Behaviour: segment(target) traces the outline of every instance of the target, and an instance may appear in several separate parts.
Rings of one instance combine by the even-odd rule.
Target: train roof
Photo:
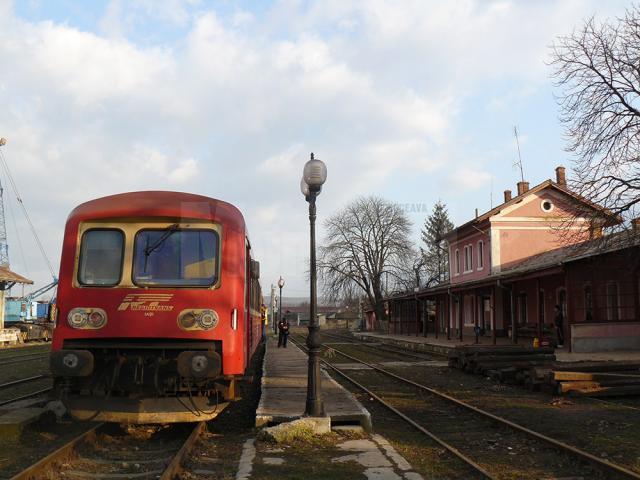
[[[69,215],[67,222],[78,222],[101,219],[132,217],[157,217],[216,220],[241,230],[246,231],[244,218],[241,212],[230,203],[200,195],[180,192],[160,191],[141,191],[112,195],[88,201],[76,207]]]

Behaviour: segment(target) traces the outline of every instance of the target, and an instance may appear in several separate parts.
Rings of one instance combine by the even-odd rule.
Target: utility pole
[[[0,182],[0,266],[7,268],[9,268],[9,262],[8,247],[6,229],[3,193],[3,188]],[[0,332],[4,332],[5,312],[5,291],[8,285],[7,282],[2,282],[0,286]],[[6,144],[6,138],[0,138],[0,147]],[[0,155],[2,155],[1,150]]]
[[[5,216],[3,188],[0,182],[0,266],[9,268],[9,259],[7,238]],[[4,146],[6,143],[6,138],[0,138],[0,146]]]
[[[271,314],[270,316],[274,332],[275,333],[277,333],[277,329],[276,312],[276,298],[275,294],[276,288],[272,283],[271,287],[270,300],[270,304]]]

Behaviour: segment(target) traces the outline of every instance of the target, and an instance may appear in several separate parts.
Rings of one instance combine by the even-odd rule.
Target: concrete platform
[[[18,440],[24,428],[31,423],[35,422],[41,418],[47,411],[47,409],[42,407],[30,407],[4,411],[0,416],[0,437],[6,440]]]
[[[376,342],[394,345],[420,352],[446,355],[458,345],[471,345],[475,343],[475,336],[465,336],[462,341],[455,339],[448,340],[444,337],[437,338],[408,335],[399,335],[370,332],[353,332],[356,337]],[[563,348],[556,348],[554,353],[558,362],[597,361],[640,361],[640,350],[584,353],[569,352],[567,346]],[[507,338],[497,338],[497,345],[512,345],[511,340]],[[479,337],[479,343],[485,345],[493,344],[491,337]],[[518,342],[522,345],[531,346],[531,339],[523,339]]]
[[[308,362],[306,353],[290,342],[287,348],[277,348],[277,338],[268,336],[263,364],[262,388],[261,397],[256,413],[256,426],[266,426],[295,420],[304,416],[306,399]],[[332,426],[345,425],[361,425],[366,431],[371,431],[371,420],[370,413],[356,400],[354,396],[335,381],[323,369],[322,374],[322,394],[326,414],[330,417]]]

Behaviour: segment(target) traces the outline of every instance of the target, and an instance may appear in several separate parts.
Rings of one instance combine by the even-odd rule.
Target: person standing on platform
[[[558,341],[557,346],[558,348],[562,348],[564,343],[564,318],[561,306],[556,304],[555,309],[555,313],[554,322],[556,329],[557,337]]]
[[[261,312],[262,334],[262,339],[265,340],[266,338],[266,334],[268,322],[267,311],[267,307],[263,304],[261,304]]]
[[[279,336],[278,341],[278,348],[282,347],[285,348],[287,347],[287,340],[289,333],[289,323],[285,315],[279,322],[278,325]]]

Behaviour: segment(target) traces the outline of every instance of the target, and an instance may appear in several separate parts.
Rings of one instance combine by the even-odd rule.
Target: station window
[[[78,281],[81,285],[92,286],[113,286],[118,284],[121,279],[124,244],[124,235],[122,231],[114,229],[92,229],[85,232],[82,237],[78,273]]]
[[[584,297],[585,319],[587,321],[593,321],[593,300],[592,289],[591,285],[585,285],[584,290]]]
[[[472,245],[468,245],[464,247],[464,273],[472,271],[473,267],[472,268],[473,263],[472,261],[473,257],[472,250]]]
[[[519,320],[518,318],[520,324],[526,324],[527,322],[527,297],[526,293],[521,293],[518,297],[519,316]]]
[[[545,212],[551,212],[554,208],[554,206],[552,202],[546,199],[541,202],[541,209]]]
[[[484,244],[482,240],[481,239],[478,243],[478,267],[477,265],[478,270],[479,270],[483,269],[484,265]]]
[[[455,267],[456,275],[460,274],[460,258],[459,251],[457,248],[455,251]]]
[[[611,283],[607,285],[606,293],[607,292],[606,298],[607,302],[607,320],[612,321],[616,321],[619,319],[618,310],[619,303],[618,298],[618,285],[615,283]]]

